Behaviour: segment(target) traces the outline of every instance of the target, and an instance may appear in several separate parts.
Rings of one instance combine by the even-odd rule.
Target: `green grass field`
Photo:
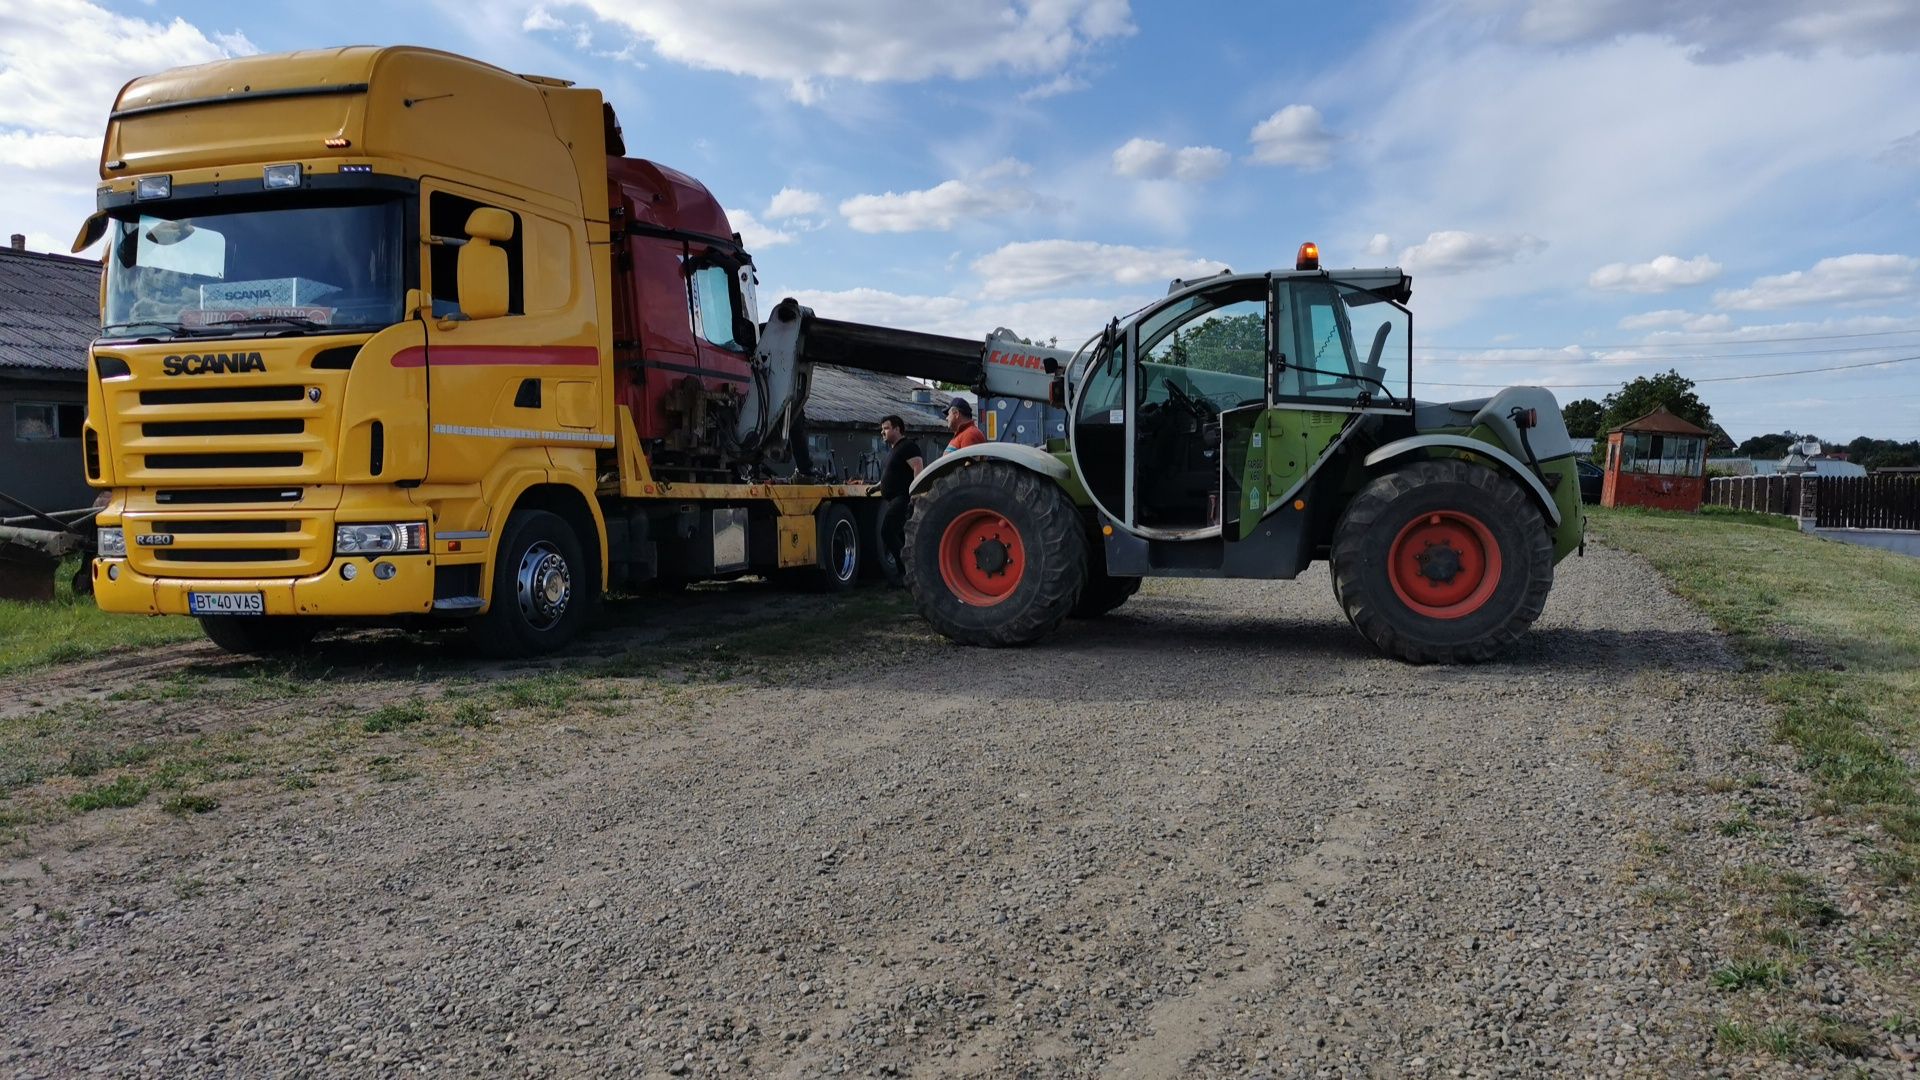
[[[0,676],[47,665],[91,658],[116,650],[199,638],[198,623],[185,617],[147,617],[101,613],[90,597],[74,597],[68,583],[80,563],[70,560],[57,571],[57,598],[50,604],[34,604],[0,601]]]
[[[1799,752],[1801,767],[1812,775],[1828,808],[1883,828],[1894,849],[1884,853],[1911,874],[1920,848],[1920,794],[1911,762],[1920,736],[1920,559],[1784,530],[1769,516],[1726,511],[1703,515],[1591,508],[1592,528],[1602,540],[1647,558],[1683,596],[1703,608],[1733,639],[1765,693],[1780,709],[1777,736]]]

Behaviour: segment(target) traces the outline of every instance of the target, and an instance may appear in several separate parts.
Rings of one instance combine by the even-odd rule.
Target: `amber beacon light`
[[[1319,269],[1319,250],[1315,242],[1306,242],[1301,245],[1298,251],[1296,262],[1296,270],[1304,271],[1315,270]]]

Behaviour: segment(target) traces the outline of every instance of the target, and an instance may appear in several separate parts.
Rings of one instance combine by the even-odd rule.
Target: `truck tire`
[[[1351,623],[1382,653],[1413,663],[1470,663],[1490,660],[1514,643],[1541,613],[1553,580],[1553,542],[1538,508],[1514,480],[1492,468],[1457,459],[1413,462],[1373,479],[1348,505],[1335,533],[1332,551],[1333,591]]]
[[[1005,463],[987,462],[955,469],[937,480],[916,505],[907,523],[903,553],[907,582],[917,609],[940,632],[959,644],[994,647],[1030,644],[1054,630],[1074,608],[1087,582],[1088,553],[1084,527],[1073,505],[1056,483],[1032,472]]]
[[[1070,613],[1070,618],[1083,619],[1099,618],[1115,610],[1138,592],[1143,582],[1140,577],[1116,577],[1097,569],[1091,571],[1080,598]]]
[[[306,647],[321,629],[320,623],[314,619],[296,616],[220,616],[199,616],[202,629],[209,640],[225,652],[239,655],[272,656],[296,652]]]
[[[517,510],[509,516],[495,564],[489,610],[471,624],[470,639],[478,652],[496,658],[509,659],[543,655],[563,647],[578,634],[592,605],[595,571],[585,563],[579,539],[565,519],[545,510]]]
[[[863,573],[864,549],[858,524],[852,511],[843,505],[830,504],[820,508],[816,515],[817,566],[807,574],[812,587],[821,592],[840,592],[855,588]]]

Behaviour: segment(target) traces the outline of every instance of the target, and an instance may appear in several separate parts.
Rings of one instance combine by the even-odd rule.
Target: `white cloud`
[[[1307,170],[1325,169],[1331,162],[1331,151],[1336,137],[1325,129],[1319,112],[1314,106],[1293,104],[1279,110],[1253,128],[1249,136],[1254,148],[1253,159],[1263,163],[1285,165]]]
[[[1231,159],[1227,151],[1212,146],[1190,146],[1176,150],[1163,142],[1136,137],[1115,150],[1112,156],[1112,168],[1117,175],[1142,179],[1174,179],[1187,182],[1203,182],[1217,177],[1225,170]]]
[[[793,242],[794,238],[792,234],[761,222],[746,209],[726,209],[725,213],[734,230],[740,234],[743,243],[750,252]]]
[[[0,166],[13,166],[27,170],[62,170],[69,173],[97,162],[102,147],[102,135],[70,135],[16,131],[0,131]]]
[[[1902,165],[1920,165],[1920,130],[1892,141],[1878,156],[1878,159],[1889,164]]]
[[[1046,99],[1086,89],[1089,85],[1086,80],[1071,72],[1064,72],[1052,79],[1023,91],[1017,98],[1023,103]]]
[[[951,179],[925,190],[857,195],[841,202],[838,210],[854,230],[869,233],[893,233],[950,230],[963,220],[997,217],[1033,209],[1042,204],[1039,196],[1025,185],[1017,182],[1031,172],[1030,165],[1008,158],[965,179]]]
[[[1719,276],[1722,265],[1703,254],[1686,260],[1670,255],[1661,255],[1648,262],[1639,264],[1613,263],[1600,267],[1589,276],[1588,282],[1591,288],[1607,291],[1622,291],[1636,293],[1659,293],[1678,288],[1702,284]]]
[[[1369,239],[1364,248],[1364,252],[1369,256],[1380,258],[1389,257],[1392,253],[1392,245],[1391,238],[1386,233],[1376,233]]]
[[[1470,271],[1503,265],[1537,253],[1546,246],[1545,242],[1531,235],[1496,235],[1450,230],[1431,233],[1425,241],[1404,250],[1400,257],[1400,266],[1410,272]]]
[[[1715,306],[1725,309],[1755,311],[1821,304],[1849,306],[1884,302],[1920,293],[1916,272],[1920,272],[1920,259],[1901,255],[1851,254],[1819,260],[1808,270],[1758,278],[1748,288],[1723,290],[1714,295]]]
[[[801,189],[783,187],[770,201],[765,215],[770,221],[816,214],[824,208],[824,201],[821,195]]]
[[[1027,75],[1057,74],[1094,44],[1134,33],[1128,0],[1043,0],[1017,5],[998,3],[907,4],[891,0],[832,0],[825,4],[769,4],[761,0],[706,0],[696,5],[679,0],[571,0],[564,6],[579,7],[644,39],[660,56],[691,66],[787,83],[789,96],[803,104],[819,101],[826,80],[849,79],[864,82],[913,82],[939,77],[970,79],[1001,71]]]
[[[1559,46],[1605,43],[1630,35],[1648,35],[1678,44],[1699,62],[1721,63],[1770,52],[1805,56],[1831,47],[1853,55],[1920,51],[1920,7],[1900,0],[1827,0],[1815,6],[1799,0],[1741,0],[1737,3],[1677,3],[1672,0],[1479,0],[1478,6],[1503,14],[1510,35],[1526,43]]]
[[[1620,329],[1631,331],[1666,329],[1670,328],[1691,333],[1706,333],[1728,330],[1732,324],[1731,318],[1724,314],[1700,314],[1678,309],[1664,309],[1624,317],[1617,322]]]
[[[528,32],[555,31],[568,29],[568,24],[554,17],[544,6],[536,5],[528,11],[521,24],[521,29]]]
[[[1010,243],[973,261],[972,268],[983,278],[982,295],[993,299],[1042,293],[1068,286],[1108,284],[1131,286],[1162,283],[1173,278],[1191,278],[1216,273],[1224,267],[1220,262],[1194,258],[1187,250],[1155,249],[1059,239]]]

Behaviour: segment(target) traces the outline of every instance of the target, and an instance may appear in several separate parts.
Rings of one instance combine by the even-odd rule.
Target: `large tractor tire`
[[[1417,664],[1479,662],[1490,660],[1518,640],[1543,609],[1553,578],[1553,545],[1539,509],[1513,480],[1494,469],[1458,459],[1413,462],[1373,479],[1349,504],[1335,532],[1331,558],[1335,595],[1352,624],[1382,653]]]
[[[1080,598],[1070,613],[1070,617],[1078,619],[1098,618],[1114,611],[1139,591],[1144,579],[1137,577],[1118,577],[1109,575],[1102,569],[1095,569],[1090,572]]]
[[[1031,644],[1054,630],[1074,608],[1087,581],[1088,553],[1084,528],[1076,509],[1055,482],[1027,470],[997,461],[959,467],[936,481],[915,506],[907,525],[903,552],[907,582],[918,610],[940,633],[961,644],[992,647]]]
[[[202,630],[212,643],[227,653],[264,657],[284,655],[300,651],[309,645],[322,626],[316,619],[294,616],[253,616],[215,615],[198,617]]]
[[[579,633],[597,597],[597,572],[585,562],[578,536],[564,518],[547,511],[521,509],[511,514],[503,531],[503,543],[496,556],[489,610],[474,621],[469,631],[475,649],[485,655],[506,660],[548,654],[568,644]]]

